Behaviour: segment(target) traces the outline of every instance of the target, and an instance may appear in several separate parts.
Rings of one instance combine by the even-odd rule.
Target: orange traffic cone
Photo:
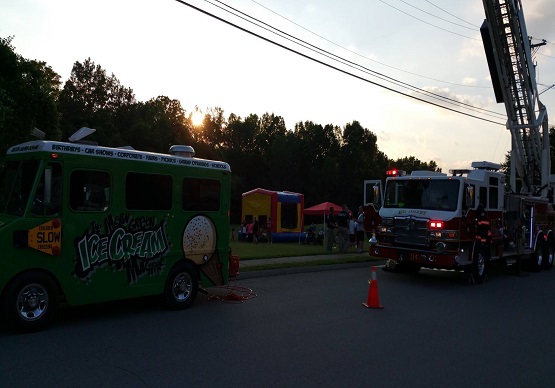
[[[369,281],[369,285],[368,298],[366,303],[362,303],[365,307],[369,308],[378,309],[383,309],[384,307],[379,303],[378,286],[377,276],[376,271],[376,267],[372,267],[371,278]]]

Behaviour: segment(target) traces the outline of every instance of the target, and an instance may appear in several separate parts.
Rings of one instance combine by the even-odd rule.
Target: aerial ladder
[[[511,134],[512,145],[511,149],[510,186],[512,192],[547,198],[550,184],[550,150],[547,109],[539,99],[536,81],[536,74],[531,51],[546,43],[533,45],[527,34],[522,8],[521,0],[483,0],[486,18],[481,28],[482,37],[497,103],[503,102],[508,116],[506,126]],[[517,175],[521,183],[521,189],[517,189]]]
[[[458,270],[467,273],[471,282],[481,283],[485,282],[491,262],[503,263],[520,273],[523,261],[532,270],[551,269],[555,261],[555,213],[550,178],[550,148],[547,109],[539,100],[532,52],[540,45],[532,45],[527,33],[522,9],[521,0],[483,0],[486,19],[480,28],[497,103],[504,103],[507,114],[506,126],[511,135],[510,192],[506,186],[505,174],[499,171],[500,164],[483,161],[472,163],[472,170],[450,170],[452,176],[432,171],[414,171],[407,177],[395,170],[387,179],[383,191],[377,182],[365,181],[365,187],[372,185],[373,191],[365,189],[365,201],[369,192],[374,202],[365,205],[365,229],[372,232],[369,255],[387,260],[386,269],[415,273],[424,268]]]

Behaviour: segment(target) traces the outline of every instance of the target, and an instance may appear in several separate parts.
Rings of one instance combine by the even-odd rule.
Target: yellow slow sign
[[[59,255],[61,251],[61,223],[59,219],[55,219],[37,226],[29,230],[28,231],[28,246],[32,248],[51,255]]]

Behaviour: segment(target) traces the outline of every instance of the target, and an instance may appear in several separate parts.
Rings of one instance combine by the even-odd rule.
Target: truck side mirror
[[[381,197],[380,188],[377,184],[373,186],[374,195],[373,199],[373,203],[377,208],[381,207],[380,199]]]
[[[474,204],[474,187],[472,186],[468,186],[466,187],[465,196],[465,202],[466,208],[473,208]]]

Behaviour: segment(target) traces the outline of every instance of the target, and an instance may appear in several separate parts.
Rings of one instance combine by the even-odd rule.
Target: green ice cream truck
[[[84,142],[81,137],[94,130],[83,128],[65,142],[37,140],[10,147],[0,174],[0,287],[1,317],[13,330],[32,331],[43,329],[52,319],[58,304],[80,305],[159,294],[170,309],[184,309],[194,302],[199,287],[226,285],[229,275],[229,243],[230,167],[227,163],[196,158],[191,146],[172,146],[168,154],[151,153],[127,148],[110,148]]]

